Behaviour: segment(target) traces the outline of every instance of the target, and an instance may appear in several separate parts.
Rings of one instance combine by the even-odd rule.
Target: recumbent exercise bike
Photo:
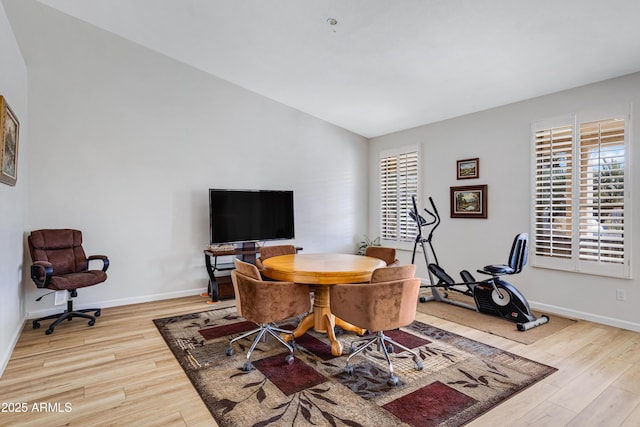
[[[432,218],[428,221],[418,213],[416,197],[412,195],[413,211],[409,212],[410,217],[417,222],[418,232],[414,244],[412,259],[414,264],[418,244],[421,245],[425,261],[428,268],[430,285],[424,285],[420,287],[430,288],[433,296],[420,298],[420,302],[436,301],[443,302],[502,318],[516,323],[518,331],[525,331],[548,322],[550,317],[543,315],[539,318],[532,314],[528,303],[524,296],[512,285],[504,280],[500,276],[520,273],[527,261],[528,253],[528,233],[521,233],[516,236],[512,246],[507,265],[489,265],[476,271],[482,274],[491,275],[488,279],[477,281],[467,270],[463,270],[459,273],[463,281],[457,283],[439,264],[432,242],[433,233],[440,223],[440,217],[431,196],[429,200],[433,211],[423,210]],[[475,306],[448,298],[448,292],[457,292],[474,298]],[[426,239],[422,234],[422,227],[432,226]],[[427,243],[435,263],[430,263],[425,243]],[[439,281],[433,280],[435,275]],[[439,290],[443,289],[444,293]]]

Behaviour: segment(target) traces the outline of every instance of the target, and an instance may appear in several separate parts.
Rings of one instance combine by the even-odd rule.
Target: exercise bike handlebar
[[[425,208],[424,209],[428,214],[434,218],[433,222],[432,222],[428,225],[433,224],[434,224],[432,228],[429,233],[428,239],[426,239],[430,242],[432,238],[433,233],[440,223],[440,217],[438,211],[432,198],[433,197],[429,197],[429,201],[433,210],[433,212],[431,212]]]
[[[430,215],[432,219],[429,223],[424,217],[418,214],[416,199],[416,195],[413,195],[412,198],[413,207],[413,211],[409,211],[409,215],[412,219],[416,221],[420,227],[431,225],[435,223],[440,223],[440,219],[432,199],[429,197],[432,206],[436,214],[433,213],[425,208],[424,211]]]
[[[413,211],[409,210],[409,215],[417,224],[420,230],[422,226],[426,226],[427,225],[427,221],[421,216],[418,213],[416,200],[416,196],[414,194],[412,197],[413,209]]]

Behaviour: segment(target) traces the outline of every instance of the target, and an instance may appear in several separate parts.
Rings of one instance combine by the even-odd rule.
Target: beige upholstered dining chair
[[[263,269],[262,261],[263,261],[269,258],[282,255],[293,254],[297,253],[295,246],[291,245],[279,245],[275,246],[265,246],[260,248],[260,256],[256,258],[256,265],[259,270]]]
[[[330,302],[331,312],[344,321],[368,330],[372,334],[355,341],[351,345],[350,354],[347,359],[346,368],[347,373],[353,373],[353,368],[350,363],[352,358],[374,344],[383,351],[389,367],[390,376],[387,383],[394,386],[398,384],[398,379],[393,370],[393,366],[389,354],[396,346],[412,354],[417,369],[421,370],[423,366],[418,353],[394,341],[385,335],[384,331],[388,331],[409,325],[414,321],[420,284],[420,279],[415,276],[415,265],[410,264],[401,266],[385,267],[374,270],[370,283],[349,284],[332,286],[330,290]],[[356,349],[354,344],[365,341]]]
[[[257,334],[247,354],[245,363],[242,369],[249,372],[252,368],[250,359],[253,351],[262,338],[267,334],[272,336],[289,350],[289,354],[285,359],[285,363],[293,364],[293,331],[279,328],[273,323],[288,319],[309,311],[311,307],[308,286],[291,282],[269,281],[263,281],[256,266],[234,258],[235,268],[231,274],[236,300],[236,308],[239,315],[249,321],[256,323],[259,327],[231,340],[227,353],[230,357],[233,353],[233,343],[254,334]],[[290,343],[284,340],[278,333],[291,334],[291,339]]]
[[[365,256],[375,257],[384,261],[387,263],[387,266],[395,266],[400,264],[399,260],[396,257],[396,249],[387,247],[375,246],[369,246],[365,251]]]

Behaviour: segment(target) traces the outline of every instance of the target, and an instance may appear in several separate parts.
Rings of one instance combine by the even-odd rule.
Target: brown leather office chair
[[[270,334],[289,350],[290,354],[286,356],[285,363],[293,364],[293,342],[294,338],[292,331],[279,328],[272,323],[295,317],[302,313],[308,312],[311,307],[308,286],[291,282],[269,281],[263,281],[256,266],[234,258],[236,269],[232,271],[231,275],[234,287],[238,314],[247,320],[257,324],[258,328],[248,332],[231,340],[227,355],[233,355],[233,343],[253,334],[257,334],[247,354],[246,361],[242,369],[249,372],[252,367],[250,360],[251,355],[257,345],[265,334]],[[284,340],[278,333],[291,334],[290,343]]]
[[[28,238],[28,242],[31,258],[33,262],[31,269],[31,277],[38,288],[47,288],[55,291],[62,290],[68,291],[67,310],[62,313],[33,320],[33,329],[40,328],[40,321],[52,319],[56,319],[45,332],[47,335],[53,333],[55,327],[66,319],[70,321],[75,317],[79,317],[89,319],[88,326],[93,326],[97,317],[102,313],[99,308],[89,309],[73,310],[73,298],[77,296],[76,289],[95,285],[104,282],[107,278],[106,271],[109,266],[108,256],[100,255],[86,256],[82,246],[82,234],[80,230],[66,229],[45,229],[32,231]],[[102,270],[89,270],[89,262],[93,260],[102,261]],[[88,315],[91,311],[95,315]]]
[[[263,269],[262,261],[269,258],[282,255],[293,254],[297,253],[295,246],[291,245],[278,245],[276,246],[265,246],[260,248],[260,256],[256,258],[256,265],[259,270]]]
[[[387,266],[395,266],[400,264],[399,260],[396,257],[396,249],[392,248],[377,246],[369,246],[365,251],[365,256],[375,257],[384,261],[387,263]]]
[[[415,265],[409,265],[379,268],[373,272],[370,283],[349,284],[332,286],[330,290],[330,302],[331,312],[347,322],[368,330],[371,335],[355,341],[351,344],[350,353],[347,359],[346,368],[347,373],[353,373],[353,368],[350,362],[352,358],[374,344],[383,351],[389,367],[390,376],[387,383],[394,386],[398,384],[398,378],[394,375],[393,366],[389,354],[396,346],[412,354],[417,369],[421,370],[423,366],[419,356],[416,352],[394,341],[385,335],[384,331],[394,330],[412,323],[415,319],[416,307],[420,285],[420,279],[415,276]],[[365,341],[356,349],[354,344]]]

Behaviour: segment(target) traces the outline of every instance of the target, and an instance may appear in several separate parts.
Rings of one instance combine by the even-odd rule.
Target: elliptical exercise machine
[[[412,196],[413,210],[409,212],[410,217],[417,222],[418,234],[415,239],[412,257],[412,263],[414,263],[418,244],[421,245],[425,261],[428,268],[430,285],[424,285],[420,287],[430,288],[433,296],[420,298],[420,302],[436,301],[443,302],[491,315],[515,322],[519,331],[524,331],[549,322],[549,317],[544,315],[537,319],[531,312],[527,300],[514,286],[504,280],[500,276],[520,273],[527,261],[528,253],[528,233],[520,233],[515,237],[508,260],[508,264],[490,265],[476,271],[482,274],[491,275],[488,279],[476,281],[472,274],[465,270],[461,270],[460,275],[463,281],[458,283],[440,267],[432,242],[433,233],[440,223],[440,217],[431,196],[429,200],[433,211],[423,210],[432,218],[428,221],[417,212],[416,196]],[[474,298],[475,306],[448,298],[448,292],[457,292]],[[422,227],[432,226],[427,237],[423,238]],[[434,263],[429,263],[426,242],[434,259]],[[438,279],[436,283],[434,276]]]

